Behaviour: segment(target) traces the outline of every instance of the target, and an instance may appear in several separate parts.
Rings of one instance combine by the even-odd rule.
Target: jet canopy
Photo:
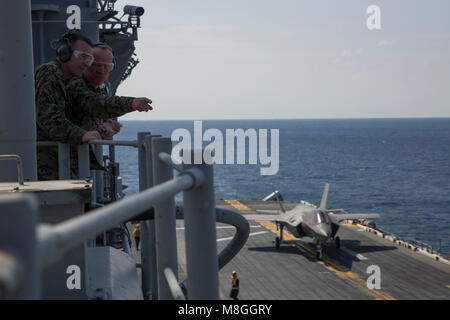
[[[321,211],[315,211],[313,214],[311,223],[314,224],[330,223],[329,218],[326,213],[325,213]]]

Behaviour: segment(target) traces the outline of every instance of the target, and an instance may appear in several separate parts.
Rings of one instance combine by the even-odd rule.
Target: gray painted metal
[[[138,280],[134,259],[129,255],[111,247],[103,247],[87,248],[86,253],[87,268],[89,271],[89,278],[86,289],[88,298],[91,299],[117,300],[142,300],[143,298]]]
[[[220,271],[223,267],[227,264],[236,256],[245,244],[248,239],[250,231],[250,227],[248,221],[240,214],[227,209],[219,208],[215,208],[216,218],[216,223],[223,223],[234,226],[236,229],[236,231],[230,242],[227,245],[218,255],[218,267]],[[176,219],[184,219],[184,207],[181,205],[176,205]]]
[[[15,279],[0,279],[0,291],[4,291],[6,296],[13,296],[18,299],[39,299],[40,297],[38,254],[36,238],[36,226],[38,222],[38,203],[33,195],[16,194],[11,194],[7,195],[0,195],[0,226],[5,226],[0,233],[0,253],[3,251],[9,252],[7,260],[13,263],[12,267],[20,265],[20,269],[6,273],[6,276],[15,276]],[[11,287],[7,287],[9,281]]]
[[[172,269],[168,268],[164,268],[164,274],[166,278],[166,280],[171,291],[173,298],[173,299],[178,300],[186,300],[186,299],[178,283],[177,277],[175,275]]]
[[[3,44],[0,53],[0,97],[2,104],[0,111],[0,154],[17,154],[23,159],[23,170],[24,180],[37,181],[36,135],[34,89],[34,75],[33,70],[30,1],[8,1],[3,3],[0,12],[0,20],[3,26],[0,30],[0,35]],[[17,173],[12,162],[1,161],[0,166],[0,181],[18,181]]]
[[[164,269],[167,267],[173,271],[176,278],[178,277],[177,264],[177,250],[176,227],[176,218],[174,197],[172,196],[163,201],[158,202],[155,206],[155,233],[156,256],[158,280],[158,298],[165,300],[173,298],[172,293],[164,275]],[[170,138],[152,138],[153,172],[154,185],[158,185],[166,181],[173,179],[173,170],[159,159],[159,154],[164,153],[170,154],[172,149],[172,142]]]
[[[85,179],[90,176],[89,153],[89,145],[87,144],[80,144],[78,147],[78,175],[79,179]],[[93,200],[97,199],[94,196]]]
[[[87,143],[89,144],[104,145],[121,146],[125,146],[138,147],[138,142],[136,141],[131,141],[113,140],[91,140]]]
[[[146,263],[143,269],[143,283],[144,283],[144,268],[149,271],[145,273],[147,278],[145,279],[149,279],[149,285],[146,284],[146,288],[149,288],[149,299],[157,299],[158,295],[157,266],[156,258],[156,254],[155,219],[149,220],[146,224],[149,231],[149,236],[145,239],[141,239],[142,247],[142,252],[143,256],[141,259]],[[145,152],[147,164],[147,167],[152,169],[147,171],[147,186],[153,186],[153,167],[152,144],[152,139],[156,137],[160,137],[160,135],[147,135],[145,138]]]
[[[43,255],[43,261],[52,260],[54,256],[57,256],[93,237],[105,230],[109,229],[124,221],[128,220],[143,212],[151,207],[156,203],[170,196],[186,189],[191,188],[195,183],[195,179],[191,177],[196,175],[195,171],[190,174],[184,174],[177,177],[172,180],[140,193],[107,206],[93,210],[87,215],[83,215],[43,229],[39,225],[39,243],[40,251]]]
[[[179,172],[182,172],[183,170],[183,166],[180,164],[176,164],[173,160],[170,154],[166,153],[160,153],[158,156],[161,161],[171,168]]]
[[[59,180],[67,180],[71,178],[70,154],[70,145],[68,144],[64,144],[60,142],[57,142],[58,148],[58,176]]]
[[[214,210],[215,206],[214,198],[213,169],[212,165],[200,164],[198,165],[185,165],[185,169],[193,167],[200,169],[204,175],[203,183],[183,193],[185,221],[185,227],[186,255],[188,279],[188,290],[189,298],[194,300],[205,299],[215,300],[219,299],[218,285],[219,287],[216,235],[216,219]]]
[[[151,274],[152,270],[150,264],[151,262],[148,256],[149,254],[150,247],[149,243],[150,239],[150,234],[149,225],[144,221],[140,223],[140,230],[142,242],[141,241],[142,284],[142,288],[145,299],[149,299],[149,297],[151,290]],[[139,192],[142,191],[150,187],[150,184],[147,178],[147,172],[152,169],[147,170],[148,166],[146,155],[145,142],[145,137],[151,133],[149,132],[139,132],[137,135],[138,161]]]
[[[23,169],[21,157],[17,155],[0,155],[0,161],[13,160],[16,162],[17,168],[17,172],[18,182],[20,185],[24,185],[23,178]]]

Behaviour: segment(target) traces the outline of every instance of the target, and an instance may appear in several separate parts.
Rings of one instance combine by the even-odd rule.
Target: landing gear
[[[322,252],[322,248],[320,243],[317,243],[316,247],[317,249],[316,256],[317,260],[322,260],[323,255]]]
[[[275,245],[276,249],[279,249],[280,248],[280,244],[281,242],[279,237],[276,237],[275,240]]]
[[[322,251],[321,249],[316,252],[316,256],[317,260],[322,260],[323,254],[322,255]]]
[[[280,237],[276,237],[275,240],[275,245],[276,249],[279,249],[280,247],[280,245],[283,240],[283,230],[284,226],[282,224],[280,227]]]
[[[337,249],[341,248],[340,247],[340,239],[341,238],[337,237],[335,239],[335,244]]]

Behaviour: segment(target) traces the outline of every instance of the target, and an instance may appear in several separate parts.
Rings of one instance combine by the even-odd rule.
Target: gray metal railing
[[[5,160],[12,160],[16,161],[17,167],[18,182],[21,186],[22,185],[24,184],[23,173],[22,161],[19,155],[0,155],[0,161]]]
[[[176,219],[185,218],[187,274],[187,289],[190,299],[219,299],[218,270],[234,257],[246,242],[249,232],[248,222],[241,216],[233,212],[218,211],[214,209],[213,166],[204,164],[192,165],[175,165],[171,158],[171,139],[139,132],[137,141],[90,141],[89,144],[131,146],[138,148],[139,160],[139,179],[140,193],[125,198],[55,225],[37,224],[38,209],[37,204],[24,195],[15,195],[11,201],[22,203],[22,207],[26,207],[27,214],[35,217],[27,222],[29,228],[35,230],[30,237],[22,238],[22,244],[28,242],[27,250],[21,250],[16,236],[7,237],[0,232],[0,249],[7,242],[12,252],[19,252],[18,256],[0,255],[0,264],[9,266],[6,273],[8,277],[0,272],[0,292],[4,297],[39,298],[39,270],[59,260],[64,253],[101,233],[150,209],[155,208],[154,220],[141,221],[142,257],[142,287],[145,299],[185,299],[177,279],[177,267]],[[237,231],[233,239],[225,249],[217,256],[216,234],[216,221],[234,225]],[[38,146],[58,146],[60,164],[65,168],[59,171],[60,176],[70,176],[70,163],[69,148],[54,142],[39,142]],[[12,218],[13,214],[8,196],[0,198],[0,219],[19,224],[23,217],[19,214]],[[89,145],[84,144],[79,146],[79,173],[84,179],[89,172]],[[175,207],[174,195],[184,191],[184,208]],[[24,285],[23,273],[33,280],[28,285]],[[0,231],[14,226],[0,223]],[[181,172],[174,178],[172,169]],[[7,282],[1,280],[12,277],[16,280]]]

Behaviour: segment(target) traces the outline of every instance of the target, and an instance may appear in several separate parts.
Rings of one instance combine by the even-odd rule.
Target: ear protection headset
[[[111,69],[111,73],[115,68],[116,66],[116,62],[114,52],[112,48],[107,44],[103,42],[98,42],[93,45],[94,49],[96,47],[104,48],[108,50],[112,53],[113,59],[112,61],[113,65],[114,65],[112,71]]]
[[[71,59],[73,51],[72,48],[70,41],[71,33],[67,32],[66,33],[62,35],[60,39],[56,40],[52,45],[56,50],[56,55],[63,63],[67,62]]]

